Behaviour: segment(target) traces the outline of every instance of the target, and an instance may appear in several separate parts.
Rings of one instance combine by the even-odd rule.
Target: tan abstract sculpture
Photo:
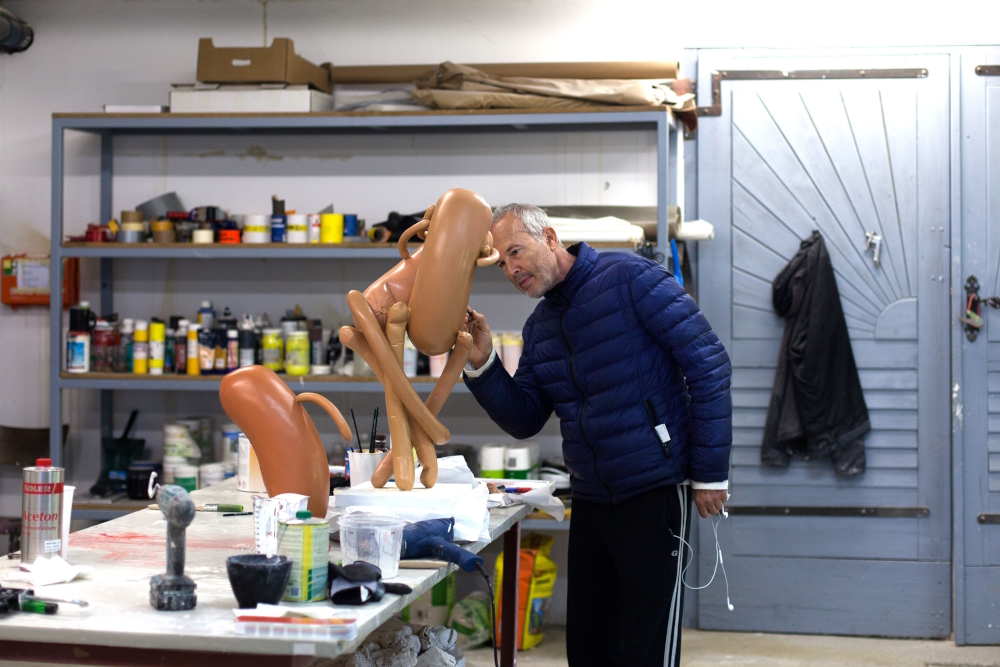
[[[223,377],[220,388],[220,397],[224,411],[249,439],[259,460],[262,477],[268,494],[295,493],[309,496],[308,508],[314,516],[325,517],[327,512],[330,484],[327,457],[318,432],[303,404],[309,402],[319,405],[332,417],[345,441],[352,441],[352,432],[338,409],[325,397],[312,393],[295,394],[280,377],[264,366],[254,365],[237,370]]]
[[[368,363],[385,388],[386,406],[392,443],[392,455],[383,460],[371,482],[380,489],[393,474],[397,488],[410,491],[414,483],[413,448],[423,468],[421,483],[431,488],[437,480],[436,444],[446,444],[451,434],[436,418],[468,359],[472,343],[471,336],[462,329],[476,267],[494,264],[499,258],[489,231],[492,221],[492,210],[481,196],[468,190],[448,190],[425,214],[424,220],[407,230],[398,241],[402,261],[362,292],[351,291],[347,298],[356,327],[341,327],[340,340]],[[419,351],[433,356],[453,350],[445,369],[426,402],[422,402],[402,370],[403,343],[406,332]],[[405,243],[416,234],[425,240],[422,247],[410,255]]]

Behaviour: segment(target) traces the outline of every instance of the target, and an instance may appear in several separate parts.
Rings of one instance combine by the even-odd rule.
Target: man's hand
[[[718,514],[723,508],[724,503],[728,501],[728,495],[726,490],[705,489],[694,489],[694,501],[701,518],[707,518],[711,515]]]
[[[469,308],[465,316],[464,323],[465,330],[473,336],[473,345],[470,353],[469,360],[473,367],[478,370],[489,358],[493,349],[491,333],[484,316]]]

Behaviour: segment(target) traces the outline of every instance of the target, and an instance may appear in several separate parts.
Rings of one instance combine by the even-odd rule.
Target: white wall
[[[27,53],[0,56],[0,252],[48,252],[50,231],[50,172],[51,112],[98,111],[104,103],[166,103],[170,82],[193,81],[199,36],[213,36],[219,45],[256,45],[276,36],[292,37],[300,54],[316,63],[371,64],[461,62],[678,59],[684,46],[820,47],[995,43],[1000,2],[906,3],[850,0],[836,3],[723,0],[709,3],[621,0],[424,0],[301,0],[296,2],[243,0],[33,0],[3,2],[33,25],[37,40]],[[239,212],[267,209],[267,197],[278,191],[297,209],[317,208],[335,200],[339,210],[354,209],[374,223],[391,210],[420,210],[448,186],[463,185],[479,190],[492,202],[526,200],[541,204],[654,204],[655,153],[643,132],[446,138],[310,139],[259,137],[248,139],[117,139],[114,209],[121,209],[174,188],[188,206],[216,203]],[[365,285],[380,271],[378,263],[270,266],[266,272],[243,266],[244,278],[227,280],[229,268],[179,261],[121,262],[116,270],[117,310],[138,317],[192,312],[196,301],[206,295],[237,310],[256,307],[248,295],[262,294],[260,307],[276,315],[297,300],[331,326],[343,320],[345,290]],[[48,424],[48,320],[46,309],[10,310],[0,307],[0,424],[34,427]],[[74,233],[98,219],[97,140],[84,135],[68,137],[65,228]],[[141,394],[117,397],[119,429],[126,409],[141,407],[140,434],[156,445],[162,421],[191,412],[222,413],[211,394]],[[64,418],[72,425],[72,467],[80,482],[96,476],[97,402],[94,392],[67,392]],[[501,328],[517,328],[533,304],[514,295],[500,276],[480,278],[473,298]],[[461,441],[478,442],[499,436],[469,397],[455,397],[444,414]],[[16,472],[0,473],[0,516],[17,513]],[[83,262],[84,291],[96,303],[96,261]],[[337,403],[369,413],[375,397],[341,397]],[[246,156],[251,146],[262,146],[275,160],[256,160]],[[550,446],[559,441],[553,424],[544,431]],[[165,284],[180,296],[163,296]]]

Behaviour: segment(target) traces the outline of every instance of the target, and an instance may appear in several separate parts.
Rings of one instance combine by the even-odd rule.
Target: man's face
[[[499,220],[491,229],[493,236],[493,247],[499,251],[498,266],[503,270],[508,278],[517,289],[532,298],[540,298],[558,283],[557,266],[554,250],[556,241],[554,231],[547,228],[545,241],[537,241],[526,231],[520,221],[512,215],[507,215]]]

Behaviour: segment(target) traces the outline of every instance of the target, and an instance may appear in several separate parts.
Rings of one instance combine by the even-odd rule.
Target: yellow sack
[[[542,641],[547,624],[553,589],[557,574],[557,566],[549,557],[553,542],[553,537],[534,534],[530,534],[522,538],[520,554],[520,573],[518,591],[518,620],[516,625],[518,632],[518,650],[527,650],[537,645]],[[495,570],[496,611],[498,642],[500,638],[502,598],[503,553],[496,559]]]

